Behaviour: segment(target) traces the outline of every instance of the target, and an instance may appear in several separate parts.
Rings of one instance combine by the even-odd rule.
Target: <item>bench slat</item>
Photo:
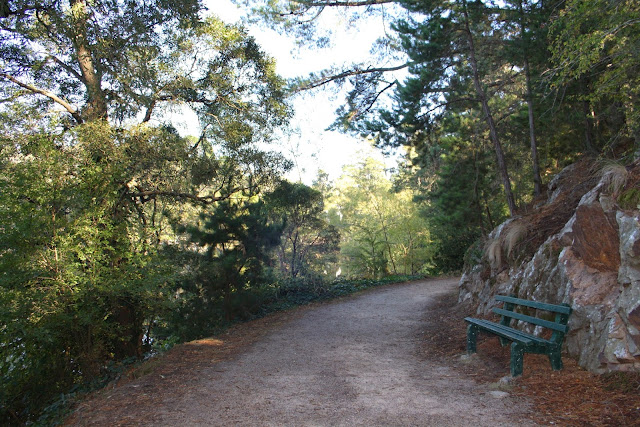
[[[467,317],[465,321],[476,325],[495,334],[503,337],[507,339],[521,343],[525,345],[529,345],[534,341],[529,337],[524,335],[519,331],[482,319],[478,319]]]
[[[572,310],[570,306],[566,305],[560,305],[544,303],[535,301],[531,301],[513,297],[501,295],[498,295],[494,298],[498,301],[500,301],[520,305],[543,310],[565,314],[570,315]]]
[[[499,308],[494,308],[493,312],[500,315],[520,320],[544,327],[564,333],[568,332],[568,326],[564,325],[554,322],[519,313],[512,311]]]
[[[525,332],[520,330],[505,326],[500,324],[495,324],[499,327],[512,332],[537,344],[542,345],[546,345],[544,346],[551,344],[551,342],[550,341],[545,339]]]
[[[522,338],[522,343],[524,344],[530,345],[532,342],[541,346],[548,346],[554,344],[550,341],[545,339],[510,327],[495,323],[485,319],[474,319],[479,326],[492,331],[504,331],[509,333],[514,334]],[[528,340],[531,342],[525,343],[523,340]]]

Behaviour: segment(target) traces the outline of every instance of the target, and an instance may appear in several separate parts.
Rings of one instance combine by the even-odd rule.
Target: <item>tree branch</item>
[[[348,1],[330,1],[322,2],[324,1],[309,2],[305,4],[312,7],[351,7],[372,6],[391,3],[397,2],[397,0],[358,0],[352,1],[346,0]]]
[[[310,22],[316,19],[322,12],[325,7],[357,7],[381,5],[391,3],[397,2],[397,0],[358,0],[354,1],[326,1],[328,2],[319,1],[303,2],[302,5],[304,9],[301,11],[292,10],[287,13],[279,13],[279,17],[296,16],[302,16],[310,9],[316,7],[320,9],[314,17],[304,22]]]
[[[197,148],[205,139],[206,135],[206,131],[209,126],[207,123],[202,131],[201,135],[198,140],[194,145],[189,151],[190,153],[194,152]]]
[[[324,77],[296,88],[294,92],[299,92],[313,89],[344,78],[349,77],[380,72],[384,72],[395,71],[409,67],[412,63],[406,63],[392,67],[383,67],[360,69],[356,68],[351,70],[347,70],[337,74]]]
[[[441,103],[439,103],[422,114],[417,118],[421,119],[425,117],[430,113],[442,107],[448,106],[455,103],[469,101],[473,102],[477,102],[479,100],[476,98],[467,97],[463,97],[461,98],[457,98],[453,100],[447,102]]]
[[[396,85],[398,83],[397,80],[390,83],[382,89],[376,93],[373,99],[369,100],[368,105],[361,111],[357,108],[353,110],[353,114],[349,114],[347,121],[351,122],[370,111],[373,107],[380,96],[389,89]]]
[[[65,63],[54,55],[48,55],[46,60],[52,60],[63,68],[72,75],[78,79],[78,80],[83,81],[82,76],[74,69],[69,65]]]
[[[77,108],[72,105],[52,92],[45,89],[42,89],[27,83],[22,82],[16,78],[6,73],[0,72],[0,76],[16,84],[17,85],[30,91],[47,97],[58,104],[62,106],[76,121],[79,124],[83,123],[83,120]]]
[[[35,11],[46,10],[46,6],[38,5],[25,6],[19,9],[11,10],[10,5],[8,0],[0,0],[0,18],[7,18],[11,16],[22,16],[31,11]]]
[[[376,94],[375,96],[370,102],[366,109],[361,113],[359,115],[366,113],[371,109],[381,95],[389,89],[396,85],[398,83],[397,80],[390,83]]]
[[[185,199],[204,204],[209,204],[228,199],[234,194],[248,188],[240,187],[232,188],[225,196],[199,196],[189,193],[155,190],[141,191],[127,194],[132,198],[141,198],[143,202],[160,197],[170,197],[178,199]]]
[[[153,111],[156,105],[157,99],[156,97],[155,99],[153,99],[147,109],[144,117],[142,121],[144,123],[149,122],[152,116]]]

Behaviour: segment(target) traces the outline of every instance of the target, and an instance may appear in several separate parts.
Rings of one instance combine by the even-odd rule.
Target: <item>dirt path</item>
[[[526,425],[522,418],[528,404],[505,393],[492,390],[486,385],[478,385],[463,374],[436,360],[425,360],[419,354],[428,308],[433,299],[455,289],[457,280],[434,280],[385,287],[331,303],[303,309],[278,323],[264,328],[265,335],[255,337],[236,354],[231,353],[217,361],[215,357],[190,364],[186,353],[180,357],[182,368],[173,364],[109,392],[86,404],[71,422],[76,425],[127,425],[182,426],[238,425],[245,426],[347,426],[360,425],[409,426]]]

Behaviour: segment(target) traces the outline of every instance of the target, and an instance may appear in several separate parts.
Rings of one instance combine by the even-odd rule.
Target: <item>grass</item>
[[[625,186],[627,182],[629,174],[625,166],[621,164],[614,162],[605,162],[600,171],[601,176],[606,182],[608,186],[609,191],[613,194],[617,195]]]

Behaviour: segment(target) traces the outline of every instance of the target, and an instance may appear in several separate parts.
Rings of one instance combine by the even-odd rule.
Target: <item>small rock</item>
[[[460,356],[460,360],[463,362],[469,362],[473,360],[476,357],[477,353],[473,353],[471,354],[464,354]]]
[[[501,399],[509,396],[509,393],[503,391],[495,390],[494,391],[490,391],[489,394],[493,397],[499,399]]]
[[[512,385],[516,380],[517,379],[511,376],[504,376],[506,377],[502,377],[498,382],[499,384],[504,385]]]

